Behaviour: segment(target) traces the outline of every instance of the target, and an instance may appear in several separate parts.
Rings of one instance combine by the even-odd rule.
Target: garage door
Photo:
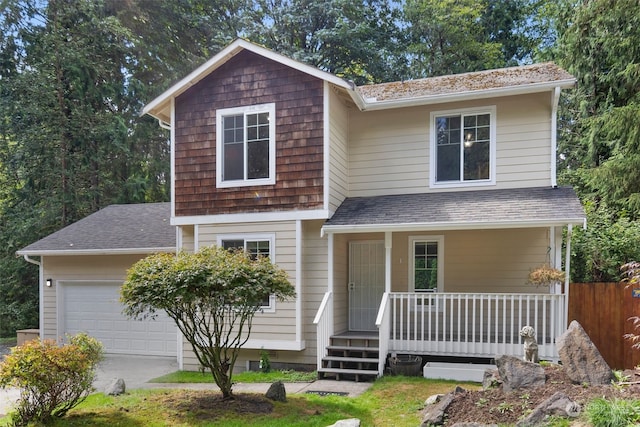
[[[154,320],[131,320],[122,314],[122,305],[119,301],[119,290],[120,284],[112,283],[88,283],[62,283],[59,288],[62,294],[59,321],[64,334],[75,334],[82,331],[87,333],[101,341],[106,353],[149,355],[176,356],[177,338],[177,328],[174,322],[164,313],[160,315]]]

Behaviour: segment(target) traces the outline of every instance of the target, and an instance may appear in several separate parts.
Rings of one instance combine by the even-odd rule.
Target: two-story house
[[[360,86],[246,41],[238,39],[143,108],[170,132],[172,191],[169,222],[177,228],[177,249],[195,251],[204,246],[242,247],[253,254],[267,255],[287,271],[298,295],[291,301],[265,300],[241,357],[248,368],[258,360],[261,348],[270,352],[272,363],[311,365],[326,374],[382,374],[388,353],[440,356],[491,357],[499,353],[522,354],[519,329],[528,324],[537,330],[541,358],[557,359],[554,338],[566,329],[567,286],[541,288],[526,284],[529,271],[544,263],[569,269],[569,250],[572,226],[585,224],[585,214],[573,190],[556,186],[556,117],[560,90],[574,86],[574,77],[550,63],[408,81]],[[178,338],[177,355],[182,369],[199,368],[186,342]]]

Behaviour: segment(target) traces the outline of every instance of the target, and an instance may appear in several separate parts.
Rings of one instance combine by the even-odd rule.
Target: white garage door
[[[62,294],[59,320],[63,335],[85,332],[101,341],[106,353],[146,355],[176,356],[177,340],[177,328],[174,322],[165,314],[159,314],[155,320],[138,321],[129,319],[122,314],[122,305],[119,301],[119,290],[120,284],[112,283],[88,283],[62,283],[59,288]]]

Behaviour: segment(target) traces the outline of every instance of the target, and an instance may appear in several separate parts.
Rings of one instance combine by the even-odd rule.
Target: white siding
[[[547,186],[551,184],[550,94],[544,93],[457,103],[379,111],[365,112],[350,109],[349,136],[349,196],[353,197],[438,191],[460,191],[470,189],[505,188]],[[429,128],[430,112],[480,106],[496,105],[496,184],[492,186],[463,187],[436,189],[429,189]]]
[[[348,123],[349,109],[339,98],[335,92],[331,89],[329,98],[330,112],[330,124],[329,128],[330,136],[330,142],[329,165],[330,170],[329,181],[330,190],[329,208],[331,212],[335,211],[342,202],[348,193],[348,153],[347,149],[348,131]]]

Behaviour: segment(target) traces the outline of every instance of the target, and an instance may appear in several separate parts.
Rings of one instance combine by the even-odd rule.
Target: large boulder
[[[350,418],[352,419],[347,419],[339,420],[335,423],[327,427],[360,427],[361,423],[360,419],[354,418]]]
[[[613,377],[612,371],[579,322],[574,320],[570,324],[567,330],[560,336],[556,340],[559,356],[565,371],[571,380],[575,383],[597,385],[606,385],[610,384]]]
[[[499,374],[502,381],[503,391],[507,392],[524,388],[536,388],[545,385],[545,373],[543,367],[538,364],[524,361],[517,357],[506,355],[502,355],[495,359]]]
[[[457,386],[453,391],[447,394],[434,404],[426,406],[422,422],[421,427],[430,427],[436,425],[442,425],[444,421],[445,412],[454,399],[456,394],[463,393],[466,391],[461,387]]]
[[[282,402],[286,402],[286,392],[285,387],[282,381],[278,381],[271,384],[265,395],[269,399],[275,401]]]
[[[549,417],[556,416],[567,418],[571,417],[575,418],[580,414],[581,408],[579,404],[561,392],[557,392],[537,406],[526,418],[517,423],[516,427],[525,427],[542,425],[545,420]]]
[[[104,391],[105,395],[117,396],[125,393],[126,389],[126,385],[124,379],[120,378],[113,378],[111,382],[107,385]]]

